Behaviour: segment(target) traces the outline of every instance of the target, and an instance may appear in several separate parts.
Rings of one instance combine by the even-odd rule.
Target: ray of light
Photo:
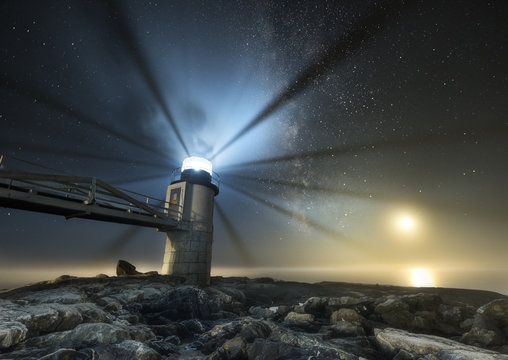
[[[102,250],[101,253],[97,255],[94,261],[95,263],[100,265],[108,263],[112,259],[115,261],[110,265],[115,266],[118,259],[113,259],[116,256],[118,256],[119,252],[130,244],[134,239],[138,235],[143,228],[139,226],[129,226],[126,230],[122,232],[115,238],[111,239],[111,240],[105,249]]]
[[[236,230],[224,211],[216,201],[215,205],[217,212],[223,223],[227,232],[231,239],[241,259],[246,266],[250,266],[254,265],[253,259],[245,245],[245,241],[241,238],[239,234]]]
[[[169,178],[170,176],[170,172],[169,172],[157,174],[148,175],[131,179],[112,180],[108,182],[116,186],[118,185],[122,185],[136,183],[143,182],[148,180],[152,180],[165,178]]]
[[[492,136],[508,136],[508,127],[503,125],[492,125],[492,126],[476,129],[452,130],[439,133],[430,133],[419,135],[411,135],[398,139],[380,140],[365,144],[357,144],[340,146],[306,152],[302,152],[243,162],[229,165],[224,167],[224,169],[268,164],[272,164],[280,162],[321,158],[381,150],[392,149],[400,147],[431,145],[440,145],[450,143],[474,141],[481,137]]]
[[[0,82],[1,86],[19,95],[22,95],[37,101],[38,102],[57,112],[75,119],[81,123],[88,125],[107,134],[110,134],[126,142],[131,145],[134,145],[162,158],[166,159],[168,155],[158,151],[152,147],[132,136],[122,133],[107,125],[98,122],[90,117],[70,106],[65,105],[57,100],[52,98],[44,93],[28,87],[24,84],[18,82],[8,78],[3,75],[0,75]]]
[[[40,145],[21,145],[21,149],[15,152],[24,152],[39,154],[47,154],[65,157],[77,158],[82,159],[88,159],[104,161],[117,163],[121,163],[138,166],[149,167],[154,167],[158,168],[165,167],[170,167],[170,165],[155,162],[147,161],[142,162],[109,155],[95,154],[86,153],[84,152],[72,151],[68,149],[51,148]],[[7,148],[13,148],[12,146]],[[8,153],[11,151],[5,151]]]
[[[257,202],[278,212],[296,220],[317,230],[332,237],[334,239],[352,248],[356,251],[358,251],[367,256],[374,256],[371,250],[359,243],[354,241],[338,231],[310,219],[302,215],[286,209],[264,198],[262,198],[229,183],[223,181],[220,183],[243,195]],[[374,255],[378,258],[382,255],[378,253]]]
[[[400,8],[394,4],[388,4],[377,8],[373,13],[366,17],[344,36],[339,40],[326,49],[319,59],[303,70],[291,81],[289,86],[278,95],[254,118],[218,150],[211,157],[212,160],[255,127],[264,121],[271,115],[312,84],[319,78],[341,62],[348,58],[376,33],[380,31],[387,24],[392,21]]]
[[[114,0],[110,0],[104,4],[117,25],[117,31],[130,52],[153,95],[163,112],[168,122],[175,134],[180,144],[183,148],[188,157],[190,155],[189,151],[177,126],[172,114],[156,81],[145,58],[137,44],[136,37],[127,20],[127,14],[124,12],[120,3]]]
[[[508,212],[508,208],[495,208],[482,206],[478,206],[473,204],[456,204],[449,202],[426,198],[412,199],[405,197],[368,192],[357,191],[342,189],[335,189],[318,185],[305,184],[291,181],[270,179],[257,177],[252,177],[243,175],[229,174],[225,173],[229,176],[253,182],[271,185],[285,186],[301,190],[308,190],[326,193],[331,195],[348,196],[356,198],[411,205],[428,208],[432,212],[438,211],[460,216],[479,217],[488,221],[506,222]]]

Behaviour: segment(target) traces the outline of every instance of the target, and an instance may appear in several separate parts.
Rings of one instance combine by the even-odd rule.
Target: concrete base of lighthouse
[[[210,276],[212,252],[213,235],[213,231],[205,231],[194,229],[187,231],[176,231],[167,233],[166,245],[162,270],[162,274],[181,276],[185,278],[188,283],[204,286],[210,285]]]
[[[166,245],[162,270],[163,275],[174,275],[184,277],[188,283],[203,286],[208,286],[210,282],[213,235],[213,219],[214,199],[219,191],[218,186],[212,182],[211,164],[207,159],[197,158],[198,164],[204,163],[209,165],[208,171],[192,168],[186,169],[186,160],[197,160],[191,157],[184,160],[180,177],[169,185],[166,194],[166,207],[165,212],[181,223],[180,230],[167,232]]]

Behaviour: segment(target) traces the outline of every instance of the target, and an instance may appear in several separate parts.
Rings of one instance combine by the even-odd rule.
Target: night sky
[[[5,154],[3,168],[42,172],[38,167],[21,162],[17,158],[78,175],[96,177],[120,187],[163,199],[172,172],[188,154],[210,158],[222,181],[214,219],[215,229],[212,274],[262,276],[308,281],[325,280],[477,288],[508,293],[508,47],[508,2],[502,1],[230,1],[12,1],[0,1],[0,153]],[[0,288],[64,274],[113,274],[118,258],[130,261],[143,271],[160,270],[166,234],[150,229],[0,208]]]

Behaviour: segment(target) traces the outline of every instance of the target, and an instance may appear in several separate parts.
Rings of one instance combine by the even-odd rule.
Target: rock
[[[83,322],[88,323],[94,323],[105,322],[108,317],[108,314],[96,305],[92,303],[84,303],[80,304],[76,304],[74,307],[81,315]]]
[[[268,337],[271,333],[271,329],[267,322],[261,321],[252,320],[252,321],[248,320],[243,324],[239,333],[239,336],[247,342],[251,342],[257,338],[264,338]]]
[[[259,318],[268,319],[272,317],[276,314],[276,311],[269,308],[265,308],[257,306],[253,306],[249,308],[249,314],[256,318]]]
[[[154,341],[148,345],[158,353],[165,356],[173,354],[179,354],[178,347],[174,343],[166,341],[167,340],[162,340],[158,341]]]
[[[481,315],[488,321],[493,325],[500,329],[508,328],[508,299],[497,299],[486,304],[477,309],[477,313]]]
[[[222,359],[235,360],[242,360],[247,359],[247,350],[245,341],[240,337],[235,337],[232,339],[228,340],[218,349],[207,358],[210,360]]]
[[[329,336],[333,338],[338,337],[345,337],[366,336],[365,332],[362,326],[356,323],[352,323],[347,321],[337,321],[334,325],[330,326]]]
[[[81,293],[76,287],[67,286],[54,289],[39,291],[31,293],[25,296],[24,300],[31,304],[46,304],[51,303],[70,304],[74,304],[78,303],[85,302],[86,295]]]
[[[89,360],[90,356],[85,353],[77,351],[73,349],[60,349],[55,352],[44,356],[39,359],[42,360]]]
[[[116,271],[117,276],[123,276],[136,275],[141,274],[141,273],[137,271],[135,266],[124,260],[119,260],[117,264]]]
[[[326,311],[326,306],[328,303],[328,298],[324,297],[312,297],[307,300],[307,302],[306,300],[302,306],[304,314],[305,313],[312,314],[316,316],[323,316],[324,318]]]
[[[395,356],[402,350],[418,357],[427,356],[434,356],[438,359],[495,359],[501,359],[508,360],[508,356],[479,348],[465,345],[455,341],[432,335],[416,334],[397,329],[388,328],[383,330],[375,329],[375,340],[380,349],[388,356]],[[457,350],[466,354],[475,354],[476,357],[450,357],[454,354],[458,354]]]
[[[417,358],[416,356],[404,350],[400,350],[397,354],[398,355],[394,356],[392,360],[416,360]]]
[[[178,328],[178,334],[183,338],[195,337],[203,333],[207,330],[205,326],[204,326],[202,322],[196,319],[188,319],[190,320],[185,320],[180,322],[178,325],[177,330]]]
[[[305,334],[299,331],[297,332],[275,324],[271,323],[272,332],[267,340],[275,341],[284,344],[300,348],[300,354],[306,356],[305,359],[309,358],[309,356],[315,356],[319,355],[323,357],[320,358],[329,359],[358,360],[358,357],[343,350],[341,347],[329,342],[324,342],[320,336],[313,336]],[[283,358],[295,358],[293,357],[280,357]]]
[[[360,315],[354,310],[352,309],[348,309],[344,308],[337,311],[334,311],[330,317],[330,322],[331,324],[335,324],[340,321],[344,321],[359,325],[366,323],[366,319]]]
[[[20,306],[11,302],[0,302],[0,321],[15,321],[24,324],[29,331],[36,334],[41,333],[45,333],[55,331],[60,331],[72,329],[83,321],[83,319],[79,311],[75,306],[59,304],[41,304]]]
[[[52,280],[47,281],[48,284],[54,284],[62,282],[68,280],[73,279],[77,279],[77,277],[76,276],[66,275],[62,275]]]
[[[406,295],[401,297],[400,299],[409,305],[410,312],[423,311],[430,311],[434,312],[438,310],[439,306],[443,302],[440,296],[436,294],[418,293],[419,294]]]
[[[313,322],[314,320],[314,316],[311,314],[305,314],[307,313],[302,314],[294,312],[289,312],[291,313],[288,313],[284,320],[286,321],[305,322]]]
[[[460,335],[471,329],[474,315],[476,311],[474,307],[464,304],[458,305],[440,304],[437,313],[438,318],[436,321],[435,329],[442,333],[449,335]]]
[[[381,315],[381,317],[388,325],[399,328],[408,328],[413,320],[414,316],[409,311],[409,305],[406,303],[396,298],[390,298],[375,307],[375,312]]]
[[[447,339],[461,335],[464,342],[508,353],[506,317],[506,302],[498,294],[465,290],[434,289],[436,295],[420,293],[408,288],[382,287],[357,284],[306,284],[291,282],[255,282],[245,278],[214,279],[212,288],[200,288],[179,283],[171,277],[158,276],[148,277],[124,277],[77,279],[67,278],[51,284],[42,283],[29,287],[0,293],[0,360],[34,359],[160,359],[220,358],[287,359],[352,359],[442,360],[482,358],[491,359],[507,359],[503,355]],[[393,329],[375,330],[375,336],[371,336],[374,326],[384,328],[380,321],[431,334],[439,334],[446,337],[413,334],[406,331]],[[336,296],[345,293],[352,296]]]
[[[105,345],[94,348],[98,359],[126,359],[149,360],[160,360],[161,356],[158,352],[146,345],[140,342],[136,341],[129,340],[125,340],[117,344]]]
[[[181,320],[197,318],[204,319],[208,319],[212,313],[221,310],[221,303],[214,298],[210,298],[204,290],[190,286],[183,286],[167,292],[162,296],[148,301],[143,301],[140,311],[142,314],[153,313],[157,313],[166,318],[172,320]]]
[[[304,357],[307,353],[304,349],[284,343],[269,340],[261,339],[257,339],[252,343],[247,346],[247,354],[249,359],[263,360],[284,359],[296,359]]]
[[[46,335],[31,338],[26,340],[20,344],[24,348],[36,347],[39,348],[47,348],[55,351],[60,348],[91,347],[102,344],[108,344],[119,343],[124,340],[130,340],[131,336],[127,330],[116,325],[100,323],[92,324],[80,324],[75,329],[67,331],[53,333]]]
[[[11,321],[7,322],[0,322],[0,349],[5,349],[15,345],[19,343],[25,339],[28,331],[27,327],[23,324],[19,322],[15,321]]]
[[[245,304],[247,298],[246,297],[245,293],[238,289],[232,287],[228,287],[227,286],[223,287],[220,287],[219,290],[224,293],[232,297],[232,299],[243,304]]]
[[[460,341],[466,344],[482,347],[489,347],[497,345],[504,345],[504,338],[502,334],[498,331],[477,327],[473,327],[470,331],[466,333],[461,337]]]
[[[283,322],[284,326],[295,329],[303,330],[309,332],[314,332],[318,331],[319,327],[318,323],[314,323],[314,315],[310,314],[303,313],[289,312]]]
[[[477,312],[473,318],[471,329],[461,337],[461,341],[467,344],[484,347],[489,347],[502,345],[506,343],[508,336],[508,300],[504,299],[498,299],[490,302],[477,309]]]
[[[341,308],[349,307],[353,307],[360,304],[365,302],[365,299],[351,297],[349,296],[345,296],[341,297],[332,297],[328,298],[327,302],[327,306],[331,308],[332,309],[337,310]]]

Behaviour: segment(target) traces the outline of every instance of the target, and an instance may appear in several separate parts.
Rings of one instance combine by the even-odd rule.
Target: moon
[[[398,219],[397,224],[399,229],[405,232],[411,232],[415,230],[416,224],[416,223],[413,217],[407,215],[403,215],[405,216],[402,216]]]

